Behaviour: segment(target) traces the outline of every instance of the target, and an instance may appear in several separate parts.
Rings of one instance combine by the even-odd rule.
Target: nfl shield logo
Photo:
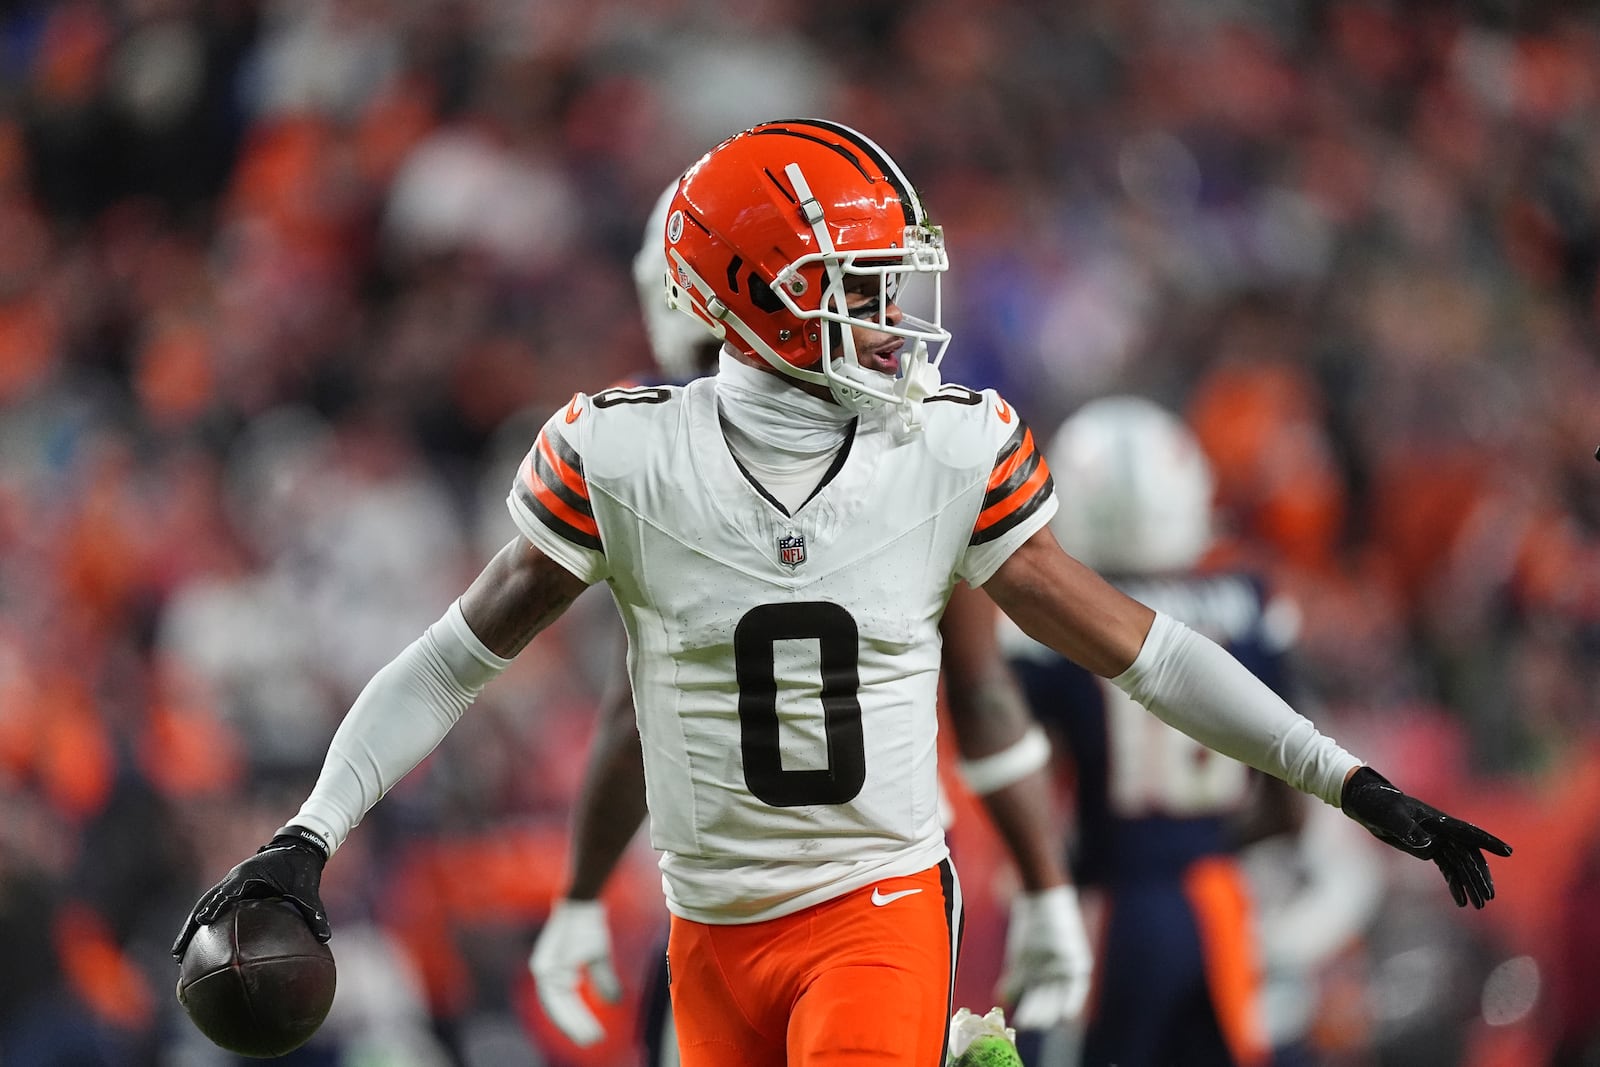
[[[778,538],[777,542],[779,559],[782,564],[792,570],[806,561],[806,542],[803,534],[786,534]]]

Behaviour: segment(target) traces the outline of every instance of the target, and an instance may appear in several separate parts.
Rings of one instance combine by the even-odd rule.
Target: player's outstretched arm
[[[1400,792],[1297,713],[1222,648],[1174,620],[1133,601],[1061,550],[1047,530],[1041,530],[1009,557],[984,586],[996,603],[1030,636],[1110,680],[1160,718],[1209,747],[1277,777],[1344,810],[1387,843],[1439,865],[1458,904],[1481,904],[1494,894],[1483,850],[1509,856],[1509,845]]]
[[[494,654],[507,660],[517,655],[539,633],[555,621],[588,586],[524,538],[518,537],[502,548],[473,581],[460,600],[462,613],[473,634]]]
[[[325,941],[329,931],[317,895],[321,866],[374,804],[441,741],[484,686],[504,669],[512,657],[565,610],[586,585],[520,537],[501,550],[447,613],[372,677],[337,729],[315,787],[295,819],[260,852],[243,862],[201,898],[180,931],[172,952],[179,959],[195,931],[220,916],[241,899],[279,896],[296,903],[314,932]]]
[[[582,975],[587,972],[596,993],[610,1003],[620,998],[622,988],[614,969],[606,910],[598,896],[646,814],[642,750],[626,669],[620,666],[602,702],[599,724],[575,807],[572,833],[569,887],[563,900],[557,902],[536,941],[528,962],[540,1001],[550,1020],[580,1047],[595,1043],[605,1035],[602,1025],[584,1001],[580,990]]]

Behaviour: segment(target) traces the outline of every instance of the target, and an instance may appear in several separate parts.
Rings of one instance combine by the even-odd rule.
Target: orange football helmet
[[[938,367],[951,336],[940,324],[940,277],[948,267],[941,228],[929,224],[915,190],[887,153],[861,134],[837,123],[807,119],[763,123],[722,142],[686,171],[671,202],[665,225],[669,304],[696,317],[727,342],[796,379],[826,385],[842,404],[857,410],[894,405],[914,424],[921,399],[939,388]],[[859,365],[851,325],[906,338],[899,374],[893,379]],[[917,274],[932,275],[931,318],[910,317],[898,305],[906,281]],[[846,286],[863,276],[878,288],[873,315],[851,317]]]

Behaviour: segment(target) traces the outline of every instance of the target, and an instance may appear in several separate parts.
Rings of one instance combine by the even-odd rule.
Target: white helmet
[[[1059,428],[1045,453],[1062,503],[1051,525],[1066,551],[1097,570],[1111,574],[1153,573],[1186,569],[1196,563],[1212,542],[1212,470],[1195,437],[1177,416],[1144,398],[1114,395],[1087,403]]]
[[[707,345],[717,345],[716,336],[700,321],[675,310],[668,303],[667,278],[668,266],[664,251],[664,237],[669,206],[677,190],[678,182],[675,178],[658,198],[645,226],[641,246],[633,259],[632,270],[652,354],[658,368],[674,380],[687,380],[703,373],[700,354]]]

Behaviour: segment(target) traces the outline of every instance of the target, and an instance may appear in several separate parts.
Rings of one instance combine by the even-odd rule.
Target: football
[[[215,923],[197,929],[180,963],[176,996],[197,1028],[219,1047],[249,1057],[281,1056],[305,1043],[323,1022],[332,1004],[336,983],[335,963],[329,946],[317,940],[294,906],[280,899],[243,901],[223,914]]]

